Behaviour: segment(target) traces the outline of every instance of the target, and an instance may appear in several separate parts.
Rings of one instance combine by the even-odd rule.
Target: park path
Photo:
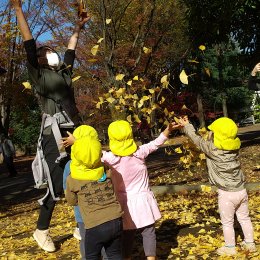
[[[33,156],[28,157],[20,156],[15,159],[15,164],[18,172],[18,176],[13,178],[8,178],[4,165],[0,165],[0,205],[9,204],[17,204],[33,200],[37,197],[41,196],[46,190],[40,190],[34,189],[34,183],[31,168],[31,163],[33,159]],[[166,155],[164,151],[165,146],[150,155],[147,160],[148,169],[151,176],[152,177],[167,171],[174,167],[174,163],[177,163],[176,155]],[[260,144],[260,124],[246,126],[248,127],[239,128],[239,136],[243,144],[241,145]],[[181,185],[161,186],[153,186],[152,188],[156,194],[161,194],[174,192],[194,190],[200,190],[200,185],[188,185]],[[183,136],[175,136],[174,138],[176,147],[183,142]],[[248,184],[248,189],[259,189],[259,184]]]

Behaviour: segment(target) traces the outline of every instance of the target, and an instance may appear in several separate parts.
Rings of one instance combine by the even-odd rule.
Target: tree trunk
[[[227,94],[223,93],[222,104],[223,115],[226,117],[228,117],[228,112],[227,108],[226,95]]]
[[[204,111],[203,107],[202,98],[201,94],[198,93],[197,95],[197,99],[198,111],[200,124],[200,128],[205,127],[206,123],[205,125]]]

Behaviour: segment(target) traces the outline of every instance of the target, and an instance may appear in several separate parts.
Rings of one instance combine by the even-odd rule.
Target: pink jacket
[[[141,228],[152,224],[161,217],[161,215],[156,200],[152,191],[150,190],[148,173],[145,159],[148,155],[159,148],[167,139],[162,132],[159,137],[148,143],[140,146],[134,154],[130,156],[125,156],[123,157],[117,156],[110,152],[103,151],[102,161],[106,164],[108,164],[112,170],[112,176],[115,192],[124,212],[123,218],[124,230]]]

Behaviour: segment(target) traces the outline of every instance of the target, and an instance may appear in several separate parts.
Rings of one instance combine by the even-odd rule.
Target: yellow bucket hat
[[[208,127],[214,134],[214,144],[218,149],[225,150],[236,150],[240,148],[241,144],[240,140],[237,136],[238,129],[237,126],[234,121],[229,118],[225,117],[223,117],[216,120],[210,125]]]
[[[110,149],[115,155],[122,156],[127,156],[132,154],[137,150],[137,146],[135,142],[134,141],[133,136],[132,129],[130,125],[127,121],[123,120],[118,120],[116,121],[111,123],[108,128],[109,144]]]
[[[85,136],[90,136],[98,140],[99,140],[97,131],[92,127],[88,125],[82,125],[78,127],[74,130],[73,135],[76,139],[77,139],[81,138]]]
[[[71,177],[75,179],[82,180],[96,181],[100,179],[103,175],[104,169],[103,165],[101,161],[102,150],[100,141],[99,141],[97,132],[92,126],[83,125],[74,130],[73,135],[76,139],[74,143],[71,148],[71,163],[70,167],[71,171]]]

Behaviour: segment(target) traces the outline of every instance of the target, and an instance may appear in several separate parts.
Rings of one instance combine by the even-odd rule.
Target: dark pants
[[[123,235],[123,253],[125,258],[127,258],[131,257],[133,247],[136,233],[141,233],[143,240],[143,246],[145,254],[146,257],[151,256],[156,256],[156,239],[155,228],[154,224],[138,229],[128,230],[124,230]]]
[[[102,247],[104,247],[108,259],[113,260],[123,260],[122,253],[122,219],[118,218],[104,223],[95,227],[86,230],[85,239],[85,252],[87,260],[100,260]]]
[[[13,160],[13,156],[8,156],[10,157],[4,156],[4,162],[9,172],[9,177],[12,177],[17,175],[17,172],[14,165]]]
[[[65,161],[61,163],[63,164],[55,163],[56,160],[59,155],[59,153],[55,139],[52,133],[51,135],[44,135],[42,144],[43,150],[44,156],[45,154],[46,161],[49,167],[51,177],[54,190],[56,196],[60,196],[62,194],[63,190],[63,172],[65,165]],[[39,217],[37,223],[37,229],[41,230],[45,230],[49,228],[50,223],[52,216],[53,211],[56,203],[53,199],[51,195],[49,193],[49,195],[44,202],[44,204],[40,206],[40,212]]]

